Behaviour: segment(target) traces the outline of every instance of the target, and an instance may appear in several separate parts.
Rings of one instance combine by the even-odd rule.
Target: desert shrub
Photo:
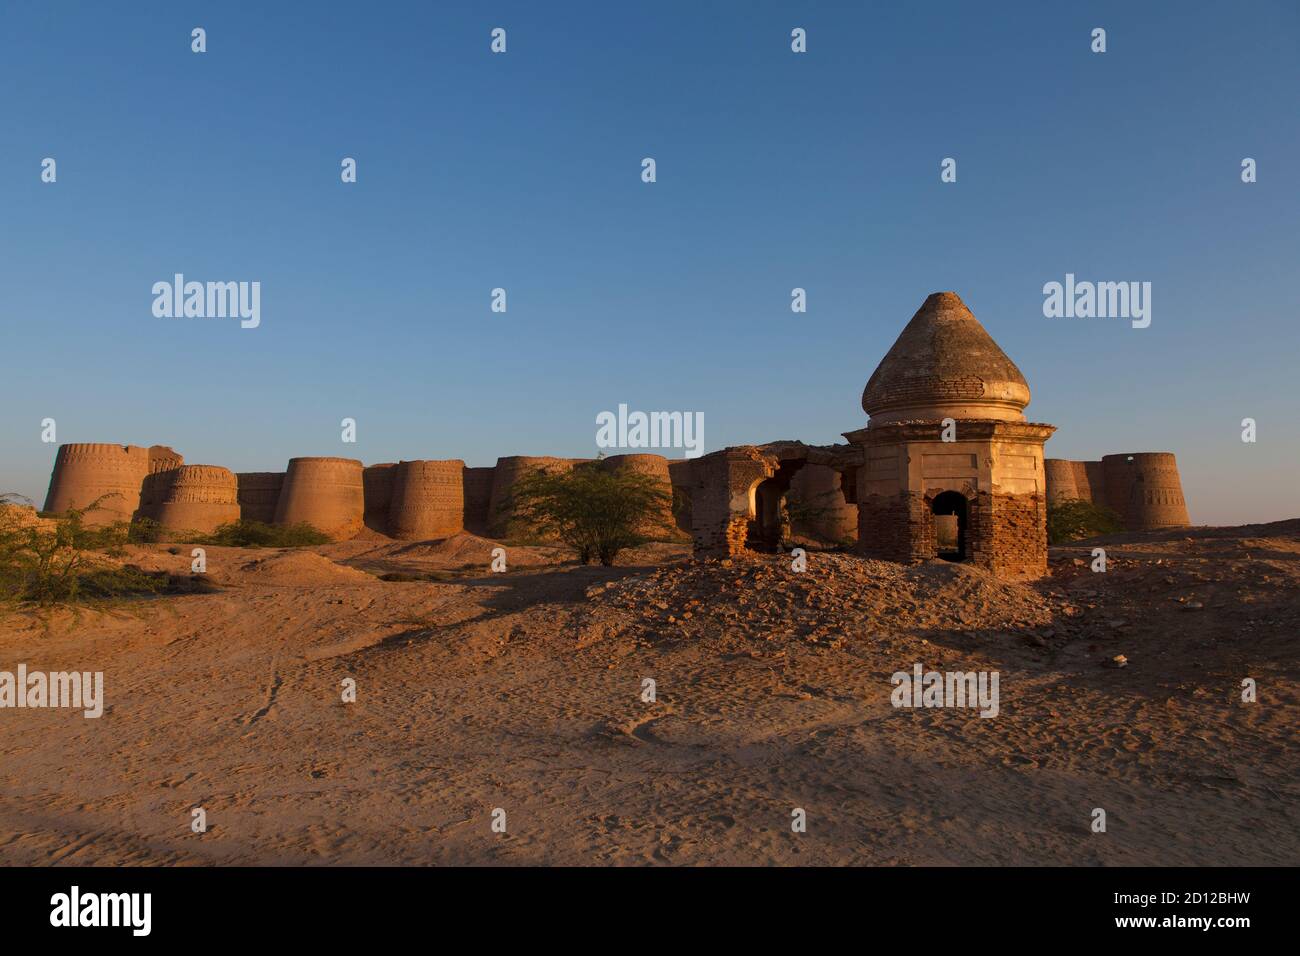
[[[18,508],[4,507],[19,499],[14,495],[0,495],[0,598],[12,601],[32,602],[44,606],[73,602],[83,597],[98,598],[123,596],[160,590],[163,586],[138,569],[107,566],[96,560],[93,551],[119,552],[128,538],[127,522],[118,522],[102,528],[90,528],[85,525],[85,515],[100,508],[102,497],[81,509],[73,509],[44,521],[32,521]]]
[[[1079,499],[1071,499],[1047,505],[1047,525],[1049,544],[1059,544],[1096,535],[1116,533],[1124,530],[1123,521],[1117,513],[1109,508]]]
[[[516,483],[509,503],[517,520],[542,534],[550,534],[577,550],[579,559],[585,564],[597,559],[603,565],[610,566],[619,552],[649,540],[642,531],[671,504],[671,497],[654,478],[631,470],[612,472],[593,466],[579,466],[569,471],[555,474],[539,471],[527,474]]]
[[[163,540],[163,529],[160,523],[154,519],[146,517],[136,517],[130,523],[127,530],[127,540],[131,543],[156,543]]]
[[[182,539],[186,543],[214,546],[287,548],[304,547],[329,543],[331,538],[306,522],[285,526],[273,525],[251,520],[242,519],[222,525],[210,534],[191,534]]]

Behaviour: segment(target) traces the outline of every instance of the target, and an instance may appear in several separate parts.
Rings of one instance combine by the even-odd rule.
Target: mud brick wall
[[[207,465],[184,465],[170,470],[155,472],[146,478],[143,487],[139,514],[157,521],[164,528],[170,531],[190,531],[210,533],[222,525],[238,520],[240,516],[236,475],[224,467]]]
[[[465,530],[478,535],[486,535],[490,522],[490,512],[491,494],[495,471],[494,467],[466,467],[463,472],[464,506],[463,523]]]
[[[419,461],[401,461],[396,468],[389,511],[389,532],[393,537],[404,540],[422,540],[453,535],[462,530],[464,509],[463,484],[464,461],[459,460]]]
[[[1004,578],[1036,578],[1047,574],[1046,499],[1044,495],[996,495],[980,494],[977,503],[978,512],[989,517],[981,537],[984,552],[971,560]]]
[[[44,511],[59,513],[72,509],[84,508],[103,497],[95,510],[83,516],[87,527],[101,527],[117,521],[129,521],[139,507],[143,481],[150,472],[149,450],[142,447],[99,443],[63,444],[58,450],[45,503]]]
[[[237,498],[240,508],[240,519],[265,523],[273,523],[285,474],[281,472],[236,473],[237,489]]]
[[[363,521],[366,528],[387,534],[389,526],[389,513],[397,467],[397,463],[381,463],[363,468],[363,494],[364,504]]]
[[[795,515],[791,528],[795,534],[832,543],[856,541],[858,519],[857,507],[845,501],[840,472],[830,467],[809,462],[803,465],[793,476],[787,498]]]
[[[306,522],[335,540],[345,540],[356,535],[363,526],[364,509],[363,466],[359,460],[330,457],[300,457],[289,461],[277,508],[275,524],[290,525]]]
[[[930,556],[926,531],[928,527],[929,509],[920,495],[901,492],[895,495],[869,495],[862,498],[858,505],[858,551],[866,557],[906,563],[922,560]]]
[[[1102,456],[1105,485],[1106,503],[1123,517],[1128,530],[1140,530],[1188,526],[1190,522],[1174,454],[1149,452]]]
[[[756,483],[774,474],[777,469],[753,448],[747,447],[720,451],[693,460],[690,487],[692,532],[695,553],[702,556],[731,556],[744,550],[750,516],[749,505],[749,491]]]

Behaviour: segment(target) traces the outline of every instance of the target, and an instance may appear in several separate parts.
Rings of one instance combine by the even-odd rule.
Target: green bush
[[[288,526],[272,525],[256,521],[242,519],[221,526],[209,535],[190,535],[183,539],[184,543],[214,546],[287,548],[304,547],[330,543],[330,537],[306,522]]]
[[[1110,508],[1079,499],[1071,499],[1047,505],[1047,525],[1049,544],[1060,544],[1092,536],[1116,533],[1125,530],[1121,517]]]
[[[136,517],[130,523],[127,533],[127,540],[133,544],[156,543],[163,540],[163,529],[160,523],[154,519],[146,517]]]
[[[581,465],[563,473],[531,472],[516,482],[509,504],[516,519],[540,534],[551,534],[578,551],[579,558],[585,565],[595,559],[603,565],[610,566],[619,552],[649,540],[642,530],[671,505],[671,497],[654,478],[631,470],[612,472],[590,465]]]
[[[2,506],[14,504],[19,496],[0,494],[0,599],[30,602],[44,606],[74,602],[83,597],[98,598],[157,592],[167,586],[167,577],[151,576],[138,569],[105,565],[97,561],[92,552],[119,552],[129,536],[127,522],[117,522],[103,528],[87,528],[84,515],[99,509],[105,495],[82,509],[73,509],[41,523],[24,520],[22,509]]]

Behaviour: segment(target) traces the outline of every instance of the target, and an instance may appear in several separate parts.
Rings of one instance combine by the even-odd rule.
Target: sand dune
[[[209,569],[218,590],[94,610],[7,614],[0,625],[0,668],[103,670],[108,705],[98,721],[58,710],[7,710],[0,745],[0,862],[8,864],[437,863],[720,864],[1293,864],[1300,855],[1297,626],[1300,622],[1300,521],[1273,526],[1126,535],[1102,541],[1112,562],[1104,575],[1090,571],[1092,541],[1052,551],[1052,576],[1032,585],[1003,583],[976,569],[938,563],[909,567],[814,551],[802,575],[781,554],[687,564],[668,546],[651,546],[612,569],[565,564],[559,549],[511,549],[511,571],[492,575],[482,554],[495,543],[465,535],[428,544],[371,539],[288,553],[209,549]],[[986,720],[970,709],[894,709],[889,675],[919,663],[931,669],[996,670],[1002,675],[1000,715]],[[132,548],[124,560],[181,572],[190,558],[160,546]],[[388,566],[464,572],[448,581],[382,582],[371,571]],[[1242,677],[1258,681],[1259,703],[1240,702]],[[206,809],[209,832],[190,832],[190,810]],[[1094,807],[1107,809],[1108,832],[1089,832]],[[807,810],[808,833],[790,831],[793,808]],[[507,810],[507,833],[490,830],[493,809]],[[341,702],[343,679],[356,680],[357,703]],[[656,702],[641,701],[644,678],[656,681]]]

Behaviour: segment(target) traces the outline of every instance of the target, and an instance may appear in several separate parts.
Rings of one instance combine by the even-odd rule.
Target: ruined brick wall
[[[808,462],[793,475],[787,499],[792,516],[792,530],[795,535],[829,543],[852,542],[856,540],[859,516],[856,507],[846,502],[841,485],[841,474],[832,467]]]
[[[980,494],[977,509],[983,521],[980,537],[982,551],[975,563],[992,571],[1000,577],[1010,579],[1041,577],[1047,573],[1046,499],[1043,495],[998,495]]]
[[[904,563],[911,563],[933,557],[931,518],[928,505],[920,493],[909,493],[904,491],[893,495],[872,494],[860,497],[858,505],[858,552],[867,557]]]
[[[1006,578],[1038,578],[1047,572],[1046,499],[1041,495],[998,495],[982,492],[967,498],[965,545],[968,562]],[[938,493],[903,493],[893,496],[871,495],[859,503],[859,552],[867,557],[904,563],[915,563],[937,558],[935,519],[932,504]]]
[[[668,461],[669,475],[674,497],[673,511],[677,529],[686,535],[691,535],[693,527],[692,510],[692,476],[693,458]]]
[[[757,483],[774,474],[777,468],[750,446],[724,450],[692,460],[690,491],[693,545],[696,553],[705,556],[728,556],[744,551],[751,516],[750,491]]]

